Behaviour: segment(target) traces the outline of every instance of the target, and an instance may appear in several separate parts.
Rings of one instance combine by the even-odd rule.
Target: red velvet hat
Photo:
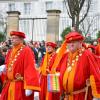
[[[100,42],[100,38],[98,38],[98,42]]]
[[[23,32],[15,31],[11,31],[10,34],[10,36],[14,35],[19,36],[25,38],[25,34]]]
[[[50,46],[54,48],[56,48],[57,44],[52,42],[48,42],[47,41],[46,46]]]
[[[90,45],[86,48],[90,48],[95,50],[95,46],[91,45]]]
[[[84,40],[84,37],[78,32],[73,31],[69,33],[65,36],[65,38],[67,43],[70,43],[71,41]]]

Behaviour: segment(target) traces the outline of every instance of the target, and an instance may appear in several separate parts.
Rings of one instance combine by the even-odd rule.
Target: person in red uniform
[[[10,34],[11,37],[12,47],[8,52],[7,57],[6,55],[5,65],[2,65],[4,66],[0,68],[4,69],[2,71],[0,70],[2,72],[6,71],[6,79],[0,98],[0,100],[33,100],[34,95],[34,91],[40,91],[39,82],[39,77],[38,73],[35,68],[35,64],[34,55],[30,48],[27,46],[23,44],[24,38],[25,38],[25,34],[23,32],[15,31],[11,31]]]
[[[98,43],[96,47],[96,55],[100,56],[100,38],[98,38]]]
[[[65,36],[65,38],[67,45],[68,52],[64,53],[58,65],[60,68],[60,78],[61,96],[61,100],[91,100],[94,98],[92,97],[99,98],[100,98],[100,67],[100,63],[98,63],[96,58],[94,54],[90,51],[89,50],[82,47],[83,42],[84,38],[79,32],[74,32],[76,31],[72,32],[71,32]]]
[[[52,66],[54,62],[56,55],[56,45],[57,47],[56,43],[52,42],[47,42],[46,45],[46,53],[42,61],[40,68],[40,78],[41,76],[40,83],[41,90],[40,93],[40,100],[60,100],[58,98],[60,97],[58,93],[52,93],[48,92],[47,87],[47,76],[51,71]]]
[[[88,49],[93,53],[95,54],[96,50],[95,52],[95,46],[93,45],[88,45],[87,49]]]

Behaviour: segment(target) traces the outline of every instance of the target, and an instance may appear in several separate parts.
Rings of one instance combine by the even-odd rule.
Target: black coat
[[[36,64],[38,64],[38,55],[39,51],[38,48],[33,48],[33,50],[35,57]]]
[[[0,53],[0,65],[3,65],[5,63],[5,59]],[[2,90],[2,86],[3,84],[0,76],[0,94]]]
[[[3,57],[0,53],[0,65],[3,65],[5,61],[4,55]]]

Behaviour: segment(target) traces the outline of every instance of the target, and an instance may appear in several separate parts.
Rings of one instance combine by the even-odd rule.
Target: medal
[[[8,69],[9,72],[13,70],[12,69],[10,66]]]
[[[68,73],[69,72],[73,69],[72,68],[70,65],[67,69]]]
[[[69,72],[71,72],[73,67],[74,67],[76,61],[77,62],[79,60],[79,56],[82,56],[82,52],[85,50],[81,50],[81,52],[78,52],[80,53],[76,55],[75,60],[74,58],[71,62],[69,58],[68,60],[67,67],[68,65],[67,70]]]
[[[11,72],[13,67],[13,65],[16,61],[18,59],[16,59],[20,54],[20,53],[23,49],[24,45],[18,50],[17,54],[16,54],[14,59],[12,60],[11,58],[8,65],[8,71]]]

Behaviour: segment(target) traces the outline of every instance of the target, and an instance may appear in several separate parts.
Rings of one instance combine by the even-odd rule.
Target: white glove
[[[100,98],[93,98],[93,100],[100,100]]]
[[[25,94],[26,96],[30,96],[31,95],[33,91],[31,90],[25,90]]]
[[[34,100],[39,100],[39,92],[34,92]]]
[[[0,75],[5,72],[6,72],[6,65],[1,65],[0,68]]]

